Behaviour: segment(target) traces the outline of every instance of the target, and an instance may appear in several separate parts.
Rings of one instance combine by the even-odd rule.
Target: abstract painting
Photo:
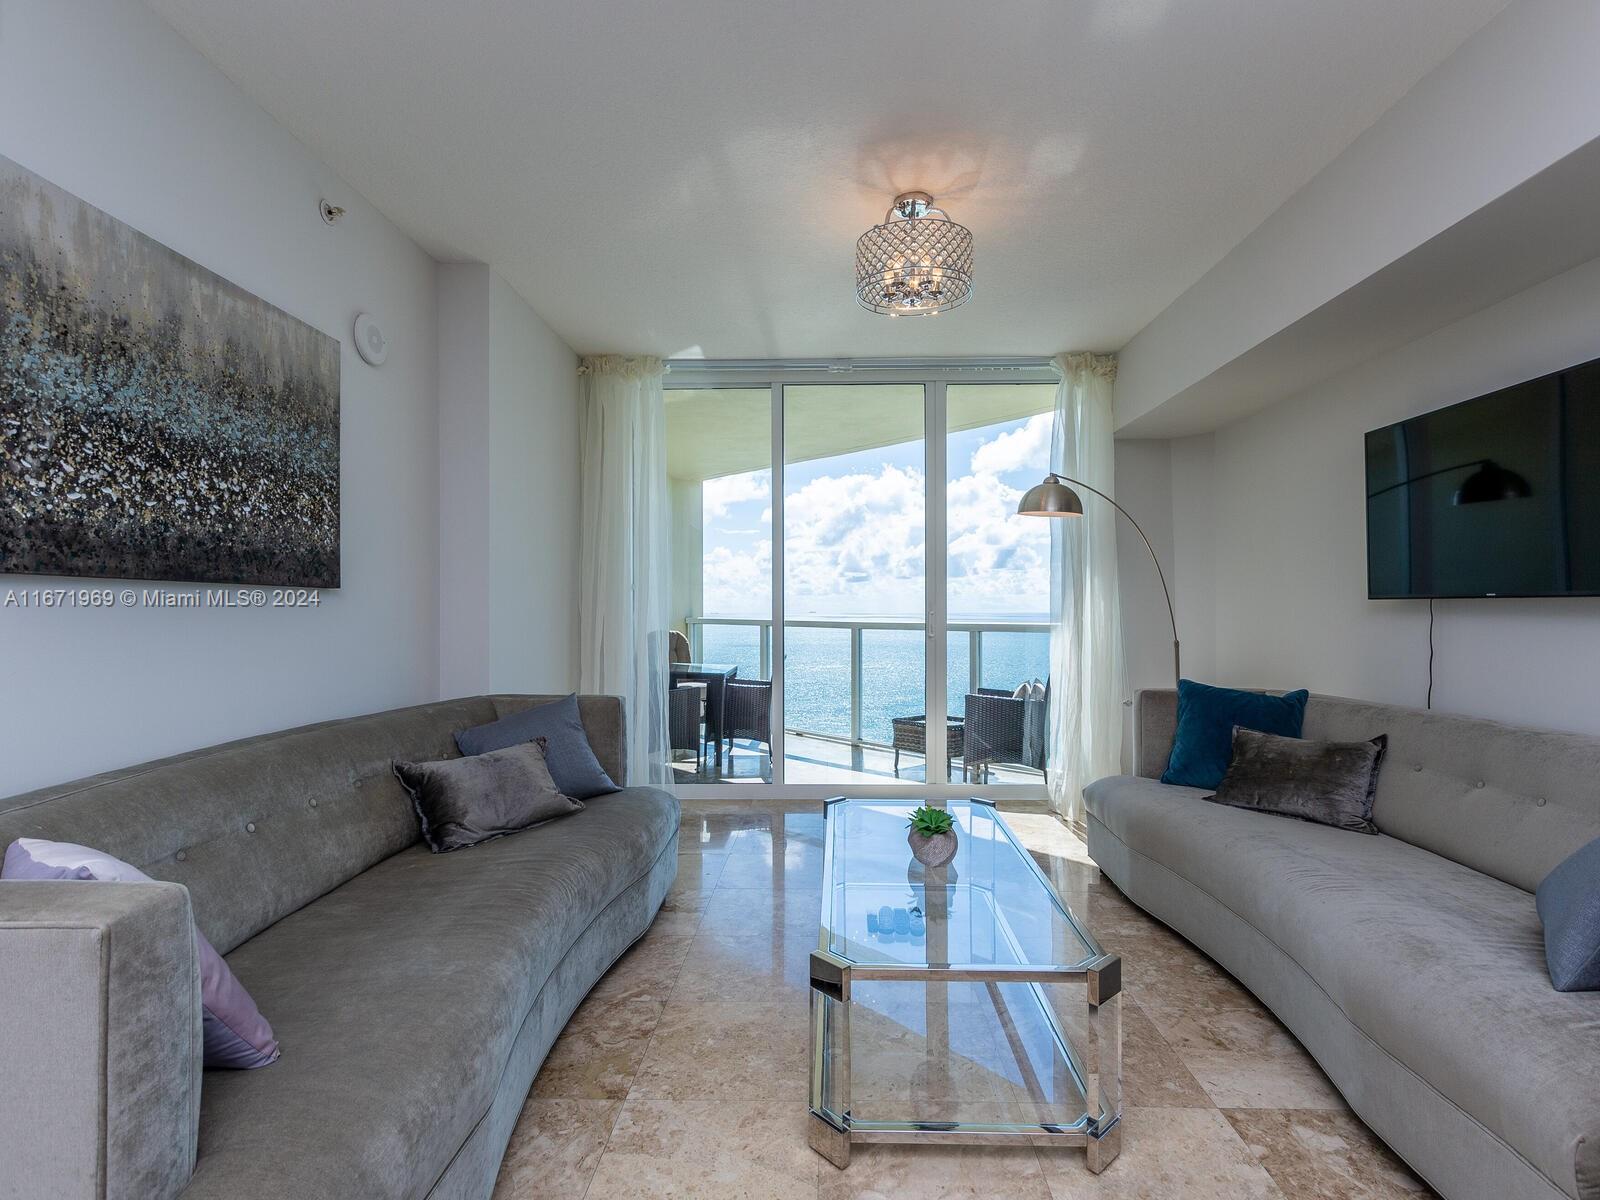
[[[340,577],[340,343],[8,160],[0,157],[0,572],[338,588]]]

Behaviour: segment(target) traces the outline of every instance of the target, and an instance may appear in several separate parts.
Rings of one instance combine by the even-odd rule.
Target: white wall
[[[1307,686],[1316,691],[1421,706],[1426,691],[1427,602],[1366,600],[1363,432],[1600,355],[1600,263],[1597,259],[1204,438],[1173,443],[1173,501],[1180,560],[1179,604],[1185,629],[1214,628],[1214,659],[1186,658],[1196,675],[1232,685]],[[1435,708],[1531,725],[1600,734],[1600,600],[1479,600],[1437,601]]]
[[[439,664],[441,693],[450,696],[496,691],[560,692],[575,686],[577,625],[576,596],[578,505],[577,357],[512,289],[486,265],[443,264],[438,268],[440,505]]]
[[[493,397],[491,468],[494,496],[490,522],[492,565],[490,614],[495,643],[488,684],[492,691],[564,692],[576,687],[578,627],[579,434],[577,356],[499,275],[491,275],[491,386]]]
[[[491,640],[488,598],[490,583],[490,456],[491,390],[489,269],[481,263],[440,264],[437,269],[439,493],[438,660],[439,685],[441,696],[471,695],[485,691],[490,669]]]
[[[1587,0],[1518,0],[1463,44],[1197,282],[1137,334],[1119,354],[1117,427],[1136,420],[1564,157],[1600,136],[1600,75],[1591,66],[1600,35],[1600,7]]]
[[[437,461],[432,262],[142,5],[110,0],[7,2],[0,4],[0,153],[342,341],[342,582],[317,609],[293,611],[191,610],[26,611],[0,608],[0,795],[276,727],[431,699],[437,692]],[[378,314],[393,344],[386,366],[364,366],[349,344],[349,323],[360,309]],[[315,207],[323,194],[349,211],[337,228],[323,226]],[[6,575],[0,591],[65,581]]]
[[[1118,571],[1128,697],[1141,688],[1173,687],[1172,629],[1160,578],[1142,539],[1127,519],[1117,516]],[[1177,601],[1178,590],[1175,558],[1172,456],[1169,443],[1161,440],[1126,440],[1115,443],[1115,495],[1145,532]],[[1132,706],[1125,709],[1123,758],[1125,767],[1132,767]],[[1185,648],[1185,674],[1193,674]],[[1086,497],[1085,503],[1096,503],[1093,497]]]

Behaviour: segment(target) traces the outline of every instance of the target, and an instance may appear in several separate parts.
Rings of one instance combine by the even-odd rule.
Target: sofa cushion
[[[1236,726],[1233,731],[1233,758],[1216,794],[1206,797],[1214,803],[1311,821],[1366,834],[1379,833],[1371,818],[1375,789],[1387,739],[1382,735],[1365,742],[1321,742],[1280,736]]]
[[[206,1075],[197,1171],[189,1195],[243,1200],[283,1196],[423,1197],[488,1108],[514,1040],[544,981],[582,931],[669,847],[679,819],[676,799],[662,791],[638,787],[600,798],[564,819],[484,844],[465,854],[433,855],[419,843],[379,864],[246,942],[229,956],[230,965],[272,1014],[286,1054],[269,1072]]]
[[[268,1020],[199,928],[193,930],[200,973],[203,1014],[203,1062],[206,1067],[248,1070],[268,1066],[278,1059],[280,1050]],[[123,861],[78,844],[19,838],[7,848],[0,869],[0,879],[13,880],[150,883],[152,878]]]
[[[413,800],[424,840],[434,852],[446,852],[473,846],[582,809],[584,803],[560,792],[552,779],[545,760],[543,737],[483,754],[421,763],[396,762],[394,770]]]
[[[1573,1063],[1600,1062],[1600,993],[1560,993],[1550,988],[1534,897],[1527,892],[1389,836],[1354,838],[1337,829],[1211,806],[1197,789],[1174,788],[1140,777],[1113,777],[1093,783],[1085,792],[1088,811],[1113,837],[1197,885],[1267,937],[1301,966],[1353,1023],[1404,1065],[1573,1195],[1578,1168],[1600,1145],[1600,1073],[1573,1069]]]
[[[539,705],[513,713],[491,723],[466,729],[457,733],[455,739],[462,756],[478,756],[543,738],[550,773],[562,792],[581,801],[617,790],[616,785],[602,767],[591,745],[580,715],[578,697],[573,694],[551,703]]]
[[[1563,991],[1600,991],[1600,838],[1595,839],[1562,862],[1543,880],[1536,893],[1536,907],[1544,928],[1546,958],[1552,985]]]
[[[1303,689],[1278,696],[1201,684],[1185,679],[1179,681],[1177,727],[1168,763],[1161,777],[1164,783],[1215,789],[1221,783],[1231,760],[1233,729],[1238,726],[1288,737],[1300,737],[1308,693]]]

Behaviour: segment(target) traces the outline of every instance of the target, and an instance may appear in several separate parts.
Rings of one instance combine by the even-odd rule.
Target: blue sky
[[[786,611],[791,618],[806,615],[922,616],[924,608],[924,465],[921,441],[789,466],[786,483]],[[950,435],[947,446],[949,612],[953,615],[1042,614],[1048,611],[1049,523],[1014,515],[1022,491],[1040,480],[1047,469],[1052,417],[1046,414]],[[770,470],[707,481],[704,490],[704,588],[706,615],[763,616],[770,612]]]

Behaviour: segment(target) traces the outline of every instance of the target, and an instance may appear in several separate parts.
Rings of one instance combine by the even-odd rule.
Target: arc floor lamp
[[[1082,501],[1071,485],[1085,489],[1109,503],[1127,519],[1142,539],[1155,565],[1165,601],[1173,636],[1173,658],[1175,682],[1182,677],[1180,647],[1171,597],[1159,560],[1147,536],[1132,515],[1111,496],[1084,482],[1052,472],[1041,483],[1031,488],[1023,496],[1017,508],[1017,515],[1051,517],[1081,517],[1084,511]]]

